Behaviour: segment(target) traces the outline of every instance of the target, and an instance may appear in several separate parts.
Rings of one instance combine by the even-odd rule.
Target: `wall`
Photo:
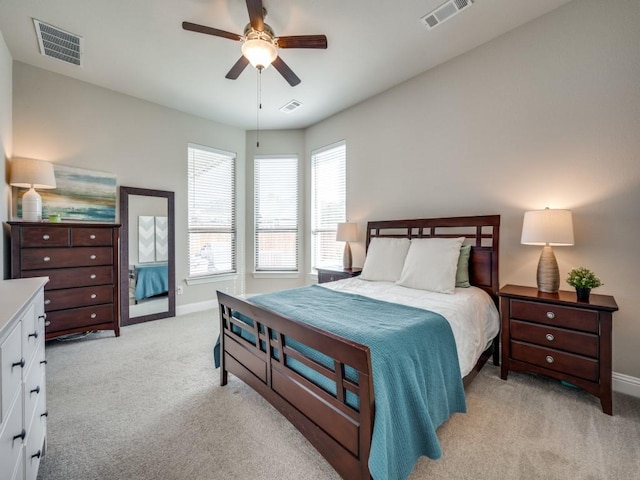
[[[305,280],[310,267],[306,264],[303,246],[305,237],[305,212],[309,209],[305,208],[304,195],[300,193],[299,204],[299,226],[300,230],[299,251],[300,273],[294,276],[290,274],[255,274],[254,268],[254,157],[261,155],[298,155],[300,192],[304,192],[304,178],[305,166],[308,162],[305,153],[304,130],[280,130],[278,131],[260,131],[258,136],[257,131],[248,131],[246,137],[246,171],[247,207],[245,249],[247,261],[246,280],[246,292],[251,294],[297,287],[305,284]],[[256,145],[259,136],[259,147]]]
[[[9,179],[9,160],[12,156],[12,59],[1,32],[0,33],[0,158],[2,162],[3,181],[0,185],[0,221],[3,225],[9,218],[10,188],[8,185]],[[0,238],[0,279],[5,279],[10,277],[9,257],[9,243],[7,237],[7,233],[3,229]]]
[[[177,297],[177,306],[202,302],[214,302],[216,288],[238,293],[242,292],[242,275],[223,282],[187,285],[182,282],[187,275],[187,146],[189,142],[215,147],[237,153],[239,235],[244,236],[244,187],[245,131],[179,112],[15,61],[13,68],[14,133],[13,144],[15,155],[37,158],[72,166],[115,173],[118,185],[174,191],[176,212],[176,276],[178,284],[183,284],[185,293]],[[244,271],[242,254],[238,271]]]
[[[614,371],[640,378],[637,350],[640,340],[640,303],[636,283],[639,268],[638,243],[640,236],[640,134],[640,28],[640,2],[624,0],[575,0],[561,8],[380,95],[306,130],[306,151],[346,138],[347,148],[347,215],[363,227],[368,220],[500,213],[502,217],[500,266],[501,284],[513,283],[534,286],[540,248],[519,245],[524,210],[545,208],[567,208],[573,211],[576,246],[556,248],[563,289],[570,289],[563,281],[570,268],[583,265],[593,269],[605,284],[594,293],[614,295],[621,310],[614,315]],[[353,246],[355,265],[362,264],[364,255],[362,242]]]

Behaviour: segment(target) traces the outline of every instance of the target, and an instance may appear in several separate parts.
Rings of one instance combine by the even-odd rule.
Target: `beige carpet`
[[[81,340],[47,342],[49,427],[47,454],[41,466],[39,480],[125,479],[129,480],[298,479],[339,479],[330,466],[287,421],[250,388],[232,376],[228,385],[220,388],[218,371],[211,366],[211,348],[218,332],[216,311],[209,311],[122,328],[120,339],[107,332],[93,334]],[[467,390],[468,414],[454,416],[438,430],[444,454],[438,462],[421,457],[409,479],[640,479],[640,399],[615,393],[613,418],[602,413],[597,399],[581,391],[562,386],[557,382],[523,374],[511,374],[507,382],[500,380],[498,367],[487,366]]]

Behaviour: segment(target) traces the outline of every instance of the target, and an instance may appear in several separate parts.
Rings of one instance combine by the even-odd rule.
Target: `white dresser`
[[[45,355],[45,338],[44,287],[48,280],[47,276],[21,279],[0,281],[0,461],[0,478],[10,480],[35,480],[44,450],[47,417],[45,379],[46,364]]]

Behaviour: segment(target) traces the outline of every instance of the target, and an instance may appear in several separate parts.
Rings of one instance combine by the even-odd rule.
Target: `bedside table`
[[[568,382],[600,398],[603,411],[612,416],[612,313],[619,309],[612,296],[590,294],[590,302],[578,302],[575,292],[563,291],[554,294],[539,292],[537,288],[507,285],[499,291],[502,322],[502,355],[501,378],[506,381],[509,371],[525,371],[543,375]]]
[[[340,267],[333,268],[318,268],[318,283],[324,283],[358,276],[362,272],[362,268],[353,268],[347,269]]]

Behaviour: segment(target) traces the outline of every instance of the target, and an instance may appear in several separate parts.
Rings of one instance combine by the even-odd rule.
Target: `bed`
[[[406,478],[419,454],[439,457],[439,445],[434,430],[453,413],[465,411],[463,386],[468,385],[490,356],[499,364],[497,327],[485,350],[485,341],[472,360],[459,359],[455,335],[445,317],[450,313],[427,312],[422,305],[395,305],[392,298],[376,299],[376,293],[367,292],[362,279],[351,279],[327,284],[243,299],[218,291],[221,333],[219,339],[220,383],[225,386],[231,372],[257,391],[285,416],[315,447],[344,479]],[[499,235],[500,216],[481,216],[368,222],[366,248],[379,239],[408,239],[417,244],[422,238],[459,239],[469,245],[468,274],[472,290],[487,299],[497,318]],[[408,460],[400,458],[413,448],[410,441],[400,443],[399,432],[417,440],[419,447]],[[429,336],[443,335],[442,340],[432,341],[424,348],[424,333],[413,328],[425,328],[432,324]],[[409,431],[395,430],[395,420],[403,416],[414,424]],[[435,366],[410,367],[416,356],[429,356]],[[421,397],[425,393],[435,398],[424,412]],[[370,283],[382,291],[394,291],[394,284]],[[434,315],[428,319],[405,320],[413,315]],[[421,377],[423,370],[435,370],[426,381]],[[390,320],[402,315],[402,326],[394,325]],[[354,325],[358,317],[371,326]],[[371,338],[359,334],[369,327]],[[425,352],[414,353],[412,348],[422,348]],[[387,328],[394,333],[379,335]],[[415,388],[413,376],[419,377]]]
[[[168,267],[167,263],[155,263],[153,264],[139,264],[135,266],[131,276],[135,285],[134,290],[134,296],[136,302],[159,295],[166,295],[168,292]]]

